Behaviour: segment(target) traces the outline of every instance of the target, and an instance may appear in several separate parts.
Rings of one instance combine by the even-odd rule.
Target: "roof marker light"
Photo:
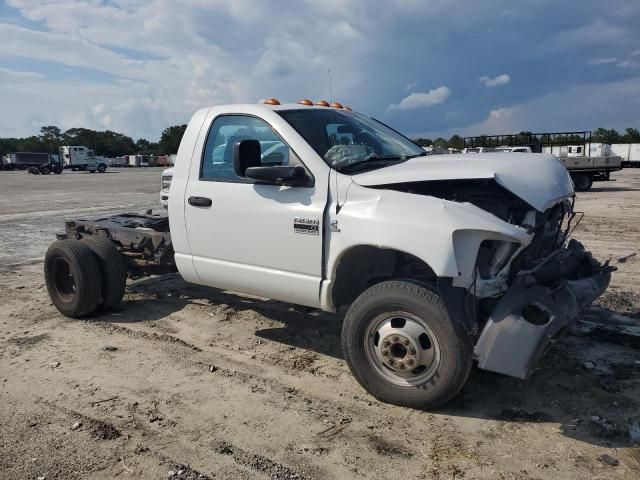
[[[341,103],[337,102],[333,102],[331,105],[331,107],[341,109],[343,109],[343,105]]]
[[[317,101],[316,104],[317,106],[330,107],[330,103],[325,100],[319,100],[321,101]]]
[[[275,98],[267,98],[263,103],[267,105],[280,105],[280,101]]]
[[[344,106],[343,109],[347,111],[352,111],[352,108],[348,107],[349,106]]]
[[[297,103],[301,105],[312,106],[313,106],[313,102],[309,99],[301,99],[303,100],[299,100]]]

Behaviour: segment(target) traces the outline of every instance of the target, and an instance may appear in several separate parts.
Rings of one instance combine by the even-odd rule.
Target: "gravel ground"
[[[599,340],[578,329],[558,342],[529,382],[475,370],[461,394],[443,409],[431,413],[381,404],[364,392],[350,374],[339,349],[340,317],[319,313],[303,314],[286,304],[185,284],[177,274],[129,282],[123,310],[82,321],[65,319],[51,306],[42,277],[42,255],[65,219],[156,207],[160,169],[131,169],[103,175],[82,173],[46,177],[0,171],[0,478],[51,479],[173,478],[188,479],[374,479],[388,478],[447,479],[640,479],[640,450],[629,437],[628,419],[640,413],[640,357],[638,350]],[[640,261],[637,255],[619,263],[618,258],[640,250],[640,170],[615,173],[616,182],[595,184],[593,191],[578,195],[577,208],[586,214],[574,235],[597,255],[618,267],[609,292],[580,318],[586,322],[618,320],[638,324]]]

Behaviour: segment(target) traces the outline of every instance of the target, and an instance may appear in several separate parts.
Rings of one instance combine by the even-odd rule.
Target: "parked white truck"
[[[344,314],[342,350],[352,373],[365,389],[384,402],[430,409],[450,400],[464,385],[475,359],[479,368],[527,379],[549,345],[567,328],[579,312],[607,289],[612,268],[597,262],[577,241],[568,239],[574,220],[574,191],[568,171],[551,155],[484,153],[482,163],[470,155],[425,156],[425,152],[399,133],[366,116],[339,107],[308,105],[312,102],[282,105],[270,99],[268,104],[215,106],[195,112],[184,134],[170,185],[168,217],[126,214],[95,220],[66,221],[65,232],[47,251],[44,268],[47,289],[54,304],[65,316],[80,317],[115,307],[122,300],[127,273],[131,276],[178,271],[186,281]]]
[[[594,181],[609,181],[611,172],[622,170],[622,158],[612,153],[611,145],[608,144],[588,142],[574,145],[549,145],[543,147],[543,153],[548,153],[556,156],[570,173],[577,191],[587,191],[591,188]]]

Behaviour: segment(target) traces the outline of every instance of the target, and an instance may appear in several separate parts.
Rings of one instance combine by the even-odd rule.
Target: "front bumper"
[[[566,249],[560,250],[536,270],[516,277],[511,287],[499,301],[482,330],[474,352],[479,368],[523,379],[528,378],[540,359],[551,344],[572,322],[581,310],[590,304],[608,288],[613,268],[595,261],[579,242],[572,240]]]

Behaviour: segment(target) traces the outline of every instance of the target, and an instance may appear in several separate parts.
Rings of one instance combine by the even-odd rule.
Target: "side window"
[[[200,175],[201,180],[237,181],[243,179],[235,174],[234,170],[233,147],[236,142],[245,139],[254,139],[260,141],[261,149],[262,164],[266,166],[289,165],[289,148],[271,128],[267,123],[254,117],[239,115],[226,115],[215,118],[207,137]]]

